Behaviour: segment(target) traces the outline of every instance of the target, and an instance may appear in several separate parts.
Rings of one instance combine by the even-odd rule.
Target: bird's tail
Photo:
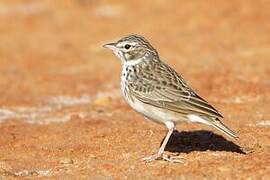
[[[218,120],[211,121],[211,126],[212,126],[219,130],[228,136],[232,138],[236,138],[234,139],[238,138],[238,137],[237,133],[232,130],[224,124],[219,120],[217,119]]]

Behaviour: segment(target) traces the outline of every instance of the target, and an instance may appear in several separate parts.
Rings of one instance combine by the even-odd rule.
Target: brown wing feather
[[[164,108],[172,111],[177,112],[184,114],[196,114],[200,115],[213,117],[218,118],[222,118],[222,115],[213,107],[206,101],[195,93],[187,84],[180,75],[179,75],[171,68],[167,65],[163,63],[148,62],[143,64],[136,66],[137,70],[135,70],[136,74],[136,80],[130,82],[129,89],[135,98],[145,103],[150,104],[154,106]],[[146,91],[135,87],[148,87]]]

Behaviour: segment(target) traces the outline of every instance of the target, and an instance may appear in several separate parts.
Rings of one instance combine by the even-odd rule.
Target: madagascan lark
[[[164,123],[169,130],[158,152],[152,156],[144,158],[145,161],[152,161],[158,159],[162,159],[170,161],[174,161],[174,160],[163,155],[165,147],[175,127],[175,124],[182,122],[193,122],[202,123],[214,127],[232,138],[236,138],[237,134],[221,122],[222,115],[206,101],[198,95],[190,88],[182,77],[171,67],[160,60],[158,53],[144,37],[137,35],[131,35],[121,39],[118,41],[113,43],[105,44],[104,47],[111,49],[116,56],[121,60],[122,67],[121,80],[121,90],[125,99],[130,106],[147,118],[159,123]]]

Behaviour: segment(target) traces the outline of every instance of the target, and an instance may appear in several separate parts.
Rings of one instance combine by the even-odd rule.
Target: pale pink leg
[[[169,121],[165,122],[165,123],[169,130],[158,152],[158,153],[148,157],[143,158],[143,161],[150,162],[154,160],[162,159],[167,161],[176,162],[181,162],[180,160],[172,159],[173,158],[163,156],[164,150],[166,146],[171,135],[172,134],[175,127],[173,122]]]

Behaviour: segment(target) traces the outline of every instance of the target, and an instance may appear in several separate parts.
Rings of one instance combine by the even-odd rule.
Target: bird
[[[103,47],[111,50],[121,62],[121,91],[124,98],[129,105],[136,111],[148,119],[161,124],[164,124],[169,129],[157,153],[142,159],[147,162],[149,162],[156,160],[165,160],[173,162],[177,162],[182,161],[164,155],[164,151],[170,137],[175,129],[176,124],[183,122],[192,122],[205,124],[215,128],[228,136],[232,138],[238,138],[237,133],[232,130],[221,121],[223,117],[216,109],[194,91],[187,83],[180,74],[179,74],[171,67],[161,60],[157,51],[150,43],[147,39],[140,35],[127,35],[116,42],[104,44]]]

